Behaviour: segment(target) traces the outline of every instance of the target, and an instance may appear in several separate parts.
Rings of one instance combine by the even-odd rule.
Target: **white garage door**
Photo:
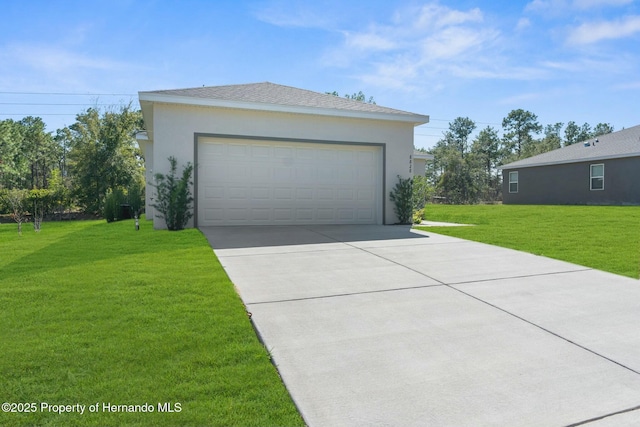
[[[197,186],[198,208],[198,226],[233,225],[285,224],[381,224],[382,206],[381,196],[382,172],[381,146],[349,145],[212,138],[200,138],[198,146]]]

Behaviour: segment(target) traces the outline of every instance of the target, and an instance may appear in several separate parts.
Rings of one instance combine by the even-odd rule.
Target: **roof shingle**
[[[640,156],[640,125],[607,134],[558,149],[501,166],[502,169],[509,169],[539,166],[587,161],[603,160],[610,158],[616,158]],[[585,146],[588,141],[589,145]]]
[[[408,115],[416,115],[412,113],[332,95],[267,82],[259,83],[203,87],[169,90],[145,91],[140,94],[152,94],[220,100],[253,103],[282,105],[298,107],[310,107],[373,113]]]

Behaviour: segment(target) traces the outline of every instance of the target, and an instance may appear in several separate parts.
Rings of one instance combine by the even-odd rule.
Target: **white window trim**
[[[605,187],[604,188],[605,174],[605,168],[604,163],[599,163],[601,164],[591,164],[590,167],[590,176],[589,180],[590,186],[590,191],[603,191]],[[601,178],[602,180],[602,188],[593,188],[593,179],[595,178]],[[594,176],[593,173],[593,167],[595,166],[602,166],[602,175]]]
[[[509,172],[509,193],[518,193],[519,187],[519,175],[518,171],[512,171],[514,172]],[[511,190],[511,184],[514,183],[516,184],[516,190],[514,191]],[[516,179],[514,180],[512,180],[512,175],[516,177]]]

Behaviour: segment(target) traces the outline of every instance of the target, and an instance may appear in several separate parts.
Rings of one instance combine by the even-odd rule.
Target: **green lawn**
[[[425,212],[425,219],[436,221],[475,224],[475,227],[432,227],[427,229],[433,232],[525,251],[635,278],[640,277],[640,206],[533,206],[511,205],[427,205]]]
[[[35,403],[37,412],[24,414],[0,412],[0,425],[159,426],[235,426],[304,425],[270,360],[268,353],[258,340],[239,297],[204,237],[195,229],[178,232],[154,231],[150,222],[142,221],[140,231],[135,232],[133,222],[78,221],[74,222],[46,222],[39,234],[27,223],[20,238],[15,224],[0,224],[0,401],[27,404]],[[85,413],[58,414],[41,410],[43,404],[86,405]],[[108,412],[104,405],[152,405],[153,413]],[[89,405],[97,404],[98,411],[89,414]],[[170,407],[180,412],[158,412]]]

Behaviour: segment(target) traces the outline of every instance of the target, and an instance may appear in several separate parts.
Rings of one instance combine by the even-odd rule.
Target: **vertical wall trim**
[[[194,175],[193,179],[194,185],[194,217],[193,215],[194,223],[194,228],[198,228],[198,168],[199,164],[198,163],[198,144],[199,134],[194,132],[194,151],[193,149],[194,156],[193,160],[194,168]]]

